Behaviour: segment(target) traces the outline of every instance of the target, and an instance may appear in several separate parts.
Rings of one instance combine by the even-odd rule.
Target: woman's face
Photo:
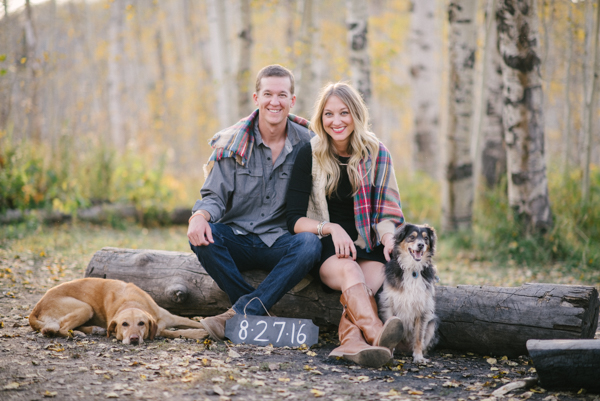
[[[348,147],[350,136],[354,130],[355,127],[353,118],[347,106],[339,97],[333,95],[326,101],[322,116],[322,121],[325,131],[332,139],[334,145],[338,151],[341,150],[345,151]]]

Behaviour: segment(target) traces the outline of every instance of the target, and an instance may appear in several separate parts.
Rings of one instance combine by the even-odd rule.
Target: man
[[[306,275],[320,258],[321,246],[319,239],[312,233],[292,235],[286,229],[285,198],[292,167],[298,151],[312,137],[307,128],[308,122],[289,113],[295,102],[293,74],[280,65],[269,65],[258,73],[253,99],[258,109],[235,125],[216,134],[210,142],[214,150],[205,168],[206,180],[201,190],[202,200],[196,201],[189,223],[188,236],[192,249],[205,269],[230,299],[233,308],[220,315],[203,319],[201,323],[213,339],[224,340],[225,322],[236,314],[263,315],[268,310]],[[271,271],[256,289],[246,282],[240,272],[256,269]]]

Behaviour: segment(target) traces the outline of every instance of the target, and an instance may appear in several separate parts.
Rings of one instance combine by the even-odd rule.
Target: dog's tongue
[[[414,254],[415,254],[415,258],[418,260],[422,259],[423,251],[415,251]]]

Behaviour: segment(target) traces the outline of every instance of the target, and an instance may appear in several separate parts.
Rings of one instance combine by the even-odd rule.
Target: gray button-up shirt
[[[285,209],[287,189],[294,161],[299,150],[312,137],[307,128],[287,120],[287,135],[283,149],[273,165],[271,149],[265,145],[259,132],[257,118],[253,131],[255,137],[254,148],[246,166],[242,166],[236,162],[234,158],[224,158],[215,163],[200,192],[203,199],[196,201],[192,212],[202,209],[211,214],[211,221],[229,225],[237,235],[245,235],[249,233],[257,234],[269,248],[279,237],[287,232]]]

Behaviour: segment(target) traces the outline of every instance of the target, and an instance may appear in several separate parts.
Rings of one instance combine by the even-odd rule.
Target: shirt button
[[[266,199],[270,199],[270,196],[266,196]]]
[[[264,217],[264,213],[261,213],[261,217]]]
[[[271,161],[271,158],[269,157],[266,159],[269,161]]]
[[[250,225],[252,226],[253,224],[251,221]]]

